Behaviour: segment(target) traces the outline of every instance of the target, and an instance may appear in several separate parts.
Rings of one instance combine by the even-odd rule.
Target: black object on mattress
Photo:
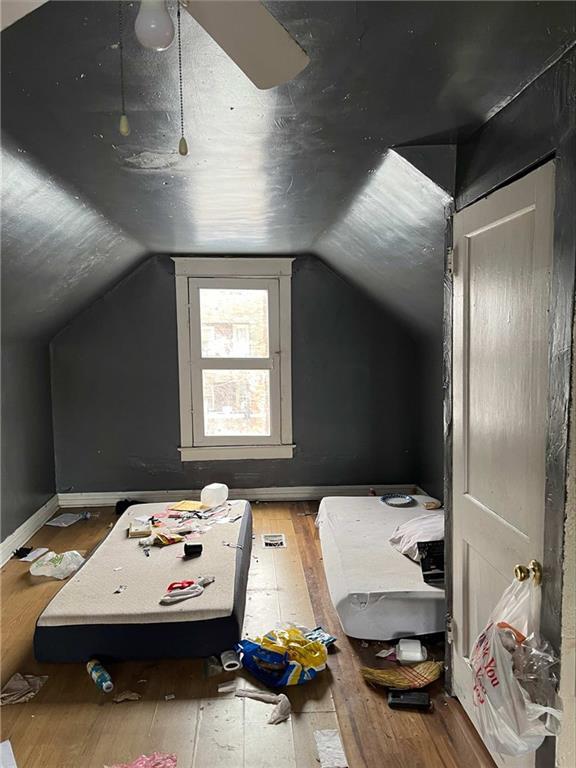
[[[241,523],[238,540],[240,546],[236,549],[234,605],[230,616],[212,619],[194,621],[112,624],[93,624],[50,626],[36,625],[34,637],[34,655],[38,662],[85,662],[95,657],[102,661],[205,657],[218,654],[233,647],[241,638],[245,610],[248,573],[251,560],[252,534],[252,514],[248,504]]]

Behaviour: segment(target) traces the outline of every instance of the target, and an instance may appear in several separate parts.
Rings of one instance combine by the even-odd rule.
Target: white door
[[[473,721],[471,674],[465,660],[498,597],[513,578],[515,565],[542,559],[545,491],[545,453],[547,424],[549,290],[552,258],[554,187],[554,166],[553,161],[455,215],[454,222],[453,395],[453,615],[454,624],[453,679],[455,692]],[[533,768],[534,756],[511,758],[493,754],[498,767]]]

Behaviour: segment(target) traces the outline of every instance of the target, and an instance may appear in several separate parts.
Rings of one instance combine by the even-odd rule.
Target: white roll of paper
[[[239,658],[237,654],[234,650],[227,650],[222,653],[220,657],[221,663],[224,670],[228,672],[238,670],[241,666]]]
[[[216,507],[227,501],[229,489],[224,483],[213,483],[204,487],[201,492],[201,502],[205,505],[212,508]]]

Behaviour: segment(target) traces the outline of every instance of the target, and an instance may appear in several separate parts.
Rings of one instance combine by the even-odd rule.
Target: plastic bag
[[[504,593],[493,611],[487,626],[474,643],[469,662],[473,675],[473,693],[474,709],[480,732],[489,748],[502,754],[517,756],[535,751],[542,743],[545,737],[556,733],[561,717],[556,689],[557,680],[551,670],[557,659],[549,643],[539,636],[537,629],[540,611],[541,589],[532,579],[521,581],[514,580]]]
[[[86,560],[76,551],[70,551],[59,554],[50,551],[36,561],[30,568],[30,574],[34,576],[45,576],[60,579],[65,579],[79,569]]]
[[[311,680],[326,667],[327,655],[326,647],[318,641],[310,641],[304,634],[301,629],[294,626],[286,626],[279,629],[272,630],[262,637],[255,640],[246,639],[237,644],[236,649],[240,655],[243,666],[256,677],[270,687],[279,687],[302,684]]]

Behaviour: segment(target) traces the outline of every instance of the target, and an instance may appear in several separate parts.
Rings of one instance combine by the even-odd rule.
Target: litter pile
[[[0,705],[24,703],[32,699],[38,692],[46,682],[49,676],[23,675],[19,673],[15,673],[7,682],[2,689],[0,696]]]

